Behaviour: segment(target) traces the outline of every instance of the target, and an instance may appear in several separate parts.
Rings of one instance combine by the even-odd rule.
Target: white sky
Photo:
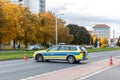
[[[46,9],[47,11],[51,11],[55,13],[57,16],[57,14],[61,14],[64,13],[64,15],[60,16],[58,16],[66,20],[68,24],[70,23],[86,26],[87,29],[96,24],[106,24],[111,27],[111,37],[113,36],[112,33],[113,29],[115,29],[115,37],[119,37],[117,36],[120,35],[120,0],[46,0]]]

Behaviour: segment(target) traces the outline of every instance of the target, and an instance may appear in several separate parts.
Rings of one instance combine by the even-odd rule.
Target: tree
[[[5,33],[4,29],[6,26],[6,21],[3,11],[3,6],[4,5],[0,4],[0,49],[2,49],[2,44],[4,41],[3,37],[4,37],[5,34],[4,31]]]
[[[117,42],[117,44],[120,48],[120,35]]]
[[[3,12],[4,13],[0,13],[0,19],[4,18],[5,20],[6,25],[3,26],[5,26],[3,30],[3,28],[0,28],[2,32],[2,39],[0,37],[0,40],[4,40],[3,41],[4,43],[8,43],[12,41],[12,39],[14,44],[13,47],[15,50],[15,47],[16,42],[24,43],[25,47],[25,48],[30,44],[42,43],[46,45],[47,44],[50,42],[53,43],[55,43],[55,15],[51,12],[43,12],[38,14],[34,14],[30,12],[28,8],[15,4],[13,4],[9,3],[9,0],[5,0],[8,2],[3,3],[6,5],[2,6]],[[72,39],[72,37],[69,33],[69,30],[66,26],[65,28],[65,23],[58,23],[58,28],[60,28],[58,31],[59,33],[58,35],[60,38],[59,37],[60,42],[63,42],[70,43]],[[67,37],[66,38],[66,39],[61,37],[62,36]],[[62,19],[57,20],[59,21]],[[61,31],[60,32],[59,30],[63,30]],[[3,22],[2,22],[0,23],[5,23]],[[3,19],[2,21],[4,21]],[[0,33],[1,35],[1,31]],[[59,36],[60,34],[61,36]]]
[[[73,39],[73,35],[70,34],[70,32],[69,28],[65,26],[65,21],[60,18],[58,18],[58,43],[63,43],[70,44]]]
[[[108,41],[106,37],[102,37],[100,40],[101,46],[103,48],[107,47],[107,45]]]
[[[20,21],[20,24],[23,31],[22,30],[23,36],[18,36],[22,38],[19,39],[22,39],[23,44],[24,43],[26,49],[29,43],[30,44],[33,43],[31,42],[36,40],[35,33],[36,35],[36,31],[33,20],[32,19],[33,17],[31,13],[28,9],[29,8],[24,8],[22,11],[23,15],[22,13],[22,17]]]
[[[41,41],[43,44],[43,45],[47,45],[49,42],[54,43],[55,43],[55,17],[53,13],[49,12],[43,12],[38,15],[39,21],[39,29],[38,27],[39,31],[38,34],[41,34],[39,35],[37,36],[40,37]]]
[[[70,43],[73,44],[80,44],[78,45],[86,44],[90,44],[90,41],[91,37],[89,33],[88,32],[85,27],[76,25],[74,24],[68,24],[67,26],[70,30],[70,34],[72,34],[74,38],[72,42]]]
[[[3,8],[4,10],[4,14],[7,21],[7,25],[5,29],[4,28],[5,31],[4,42],[11,42],[13,39],[13,45],[14,43],[13,47],[15,50],[15,45],[16,39],[18,35],[22,35],[22,31],[21,33],[22,30],[20,26],[20,19],[22,15],[21,11],[21,7],[16,4],[12,4],[8,2],[5,2],[5,4]],[[10,38],[7,37],[8,35],[9,37]]]
[[[98,37],[97,35],[93,34],[92,33],[93,45],[95,47],[97,47]]]
[[[36,42],[36,38],[35,34],[36,34],[35,26],[36,22],[35,23],[36,16],[35,16],[30,12],[28,8],[24,7],[21,6],[16,4],[12,4],[8,2],[7,2],[4,7],[4,13],[5,17],[7,20],[7,25],[5,29],[4,28],[5,32],[6,35],[4,38],[5,43],[6,42],[11,42],[13,39],[13,45],[14,43],[13,47],[15,50],[15,43],[18,41],[24,43],[25,47],[25,49],[28,45],[29,44],[33,44],[31,43]],[[7,36],[10,36],[8,37],[10,38],[6,37]]]

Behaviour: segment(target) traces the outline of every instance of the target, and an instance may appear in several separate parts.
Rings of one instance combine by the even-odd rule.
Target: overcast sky
[[[67,24],[71,23],[72,24],[76,24],[84,26],[86,26],[87,29],[90,29],[90,27],[95,25],[96,24],[106,24],[111,27],[111,37],[113,36],[112,32],[114,28],[115,29],[115,33],[116,33],[115,37],[118,37],[118,33],[120,36],[120,1],[118,0],[46,0],[46,9],[47,11],[51,11],[55,13],[57,16],[57,14],[61,14],[63,13],[65,14],[58,17],[60,17],[67,21]]]

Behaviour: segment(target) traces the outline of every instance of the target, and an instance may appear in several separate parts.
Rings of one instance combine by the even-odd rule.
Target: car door
[[[55,54],[56,53],[58,52],[59,46],[55,46],[53,47],[52,47],[48,49],[47,50],[45,54],[44,52],[44,58],[47,59],[56,59]]]
[[[58,51],[55,53],[54,54],[55,58],[58,59],[66,59],[67,56],[69,51],[69,47],[67,46],[61,46],[63,45],[59,46]]]

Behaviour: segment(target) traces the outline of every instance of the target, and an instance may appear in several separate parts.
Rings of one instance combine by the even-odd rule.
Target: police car
[[[81,46],[71,45],[56,45],[58,46],[54,46],[45,50],[41,50],[34,52],[33,56],[36,61],[41,62],[51,60],[67,60],[68,63],[72,63],[79,62],[82,60],[84,60],[88,59],[88,54],[85,48]]]

